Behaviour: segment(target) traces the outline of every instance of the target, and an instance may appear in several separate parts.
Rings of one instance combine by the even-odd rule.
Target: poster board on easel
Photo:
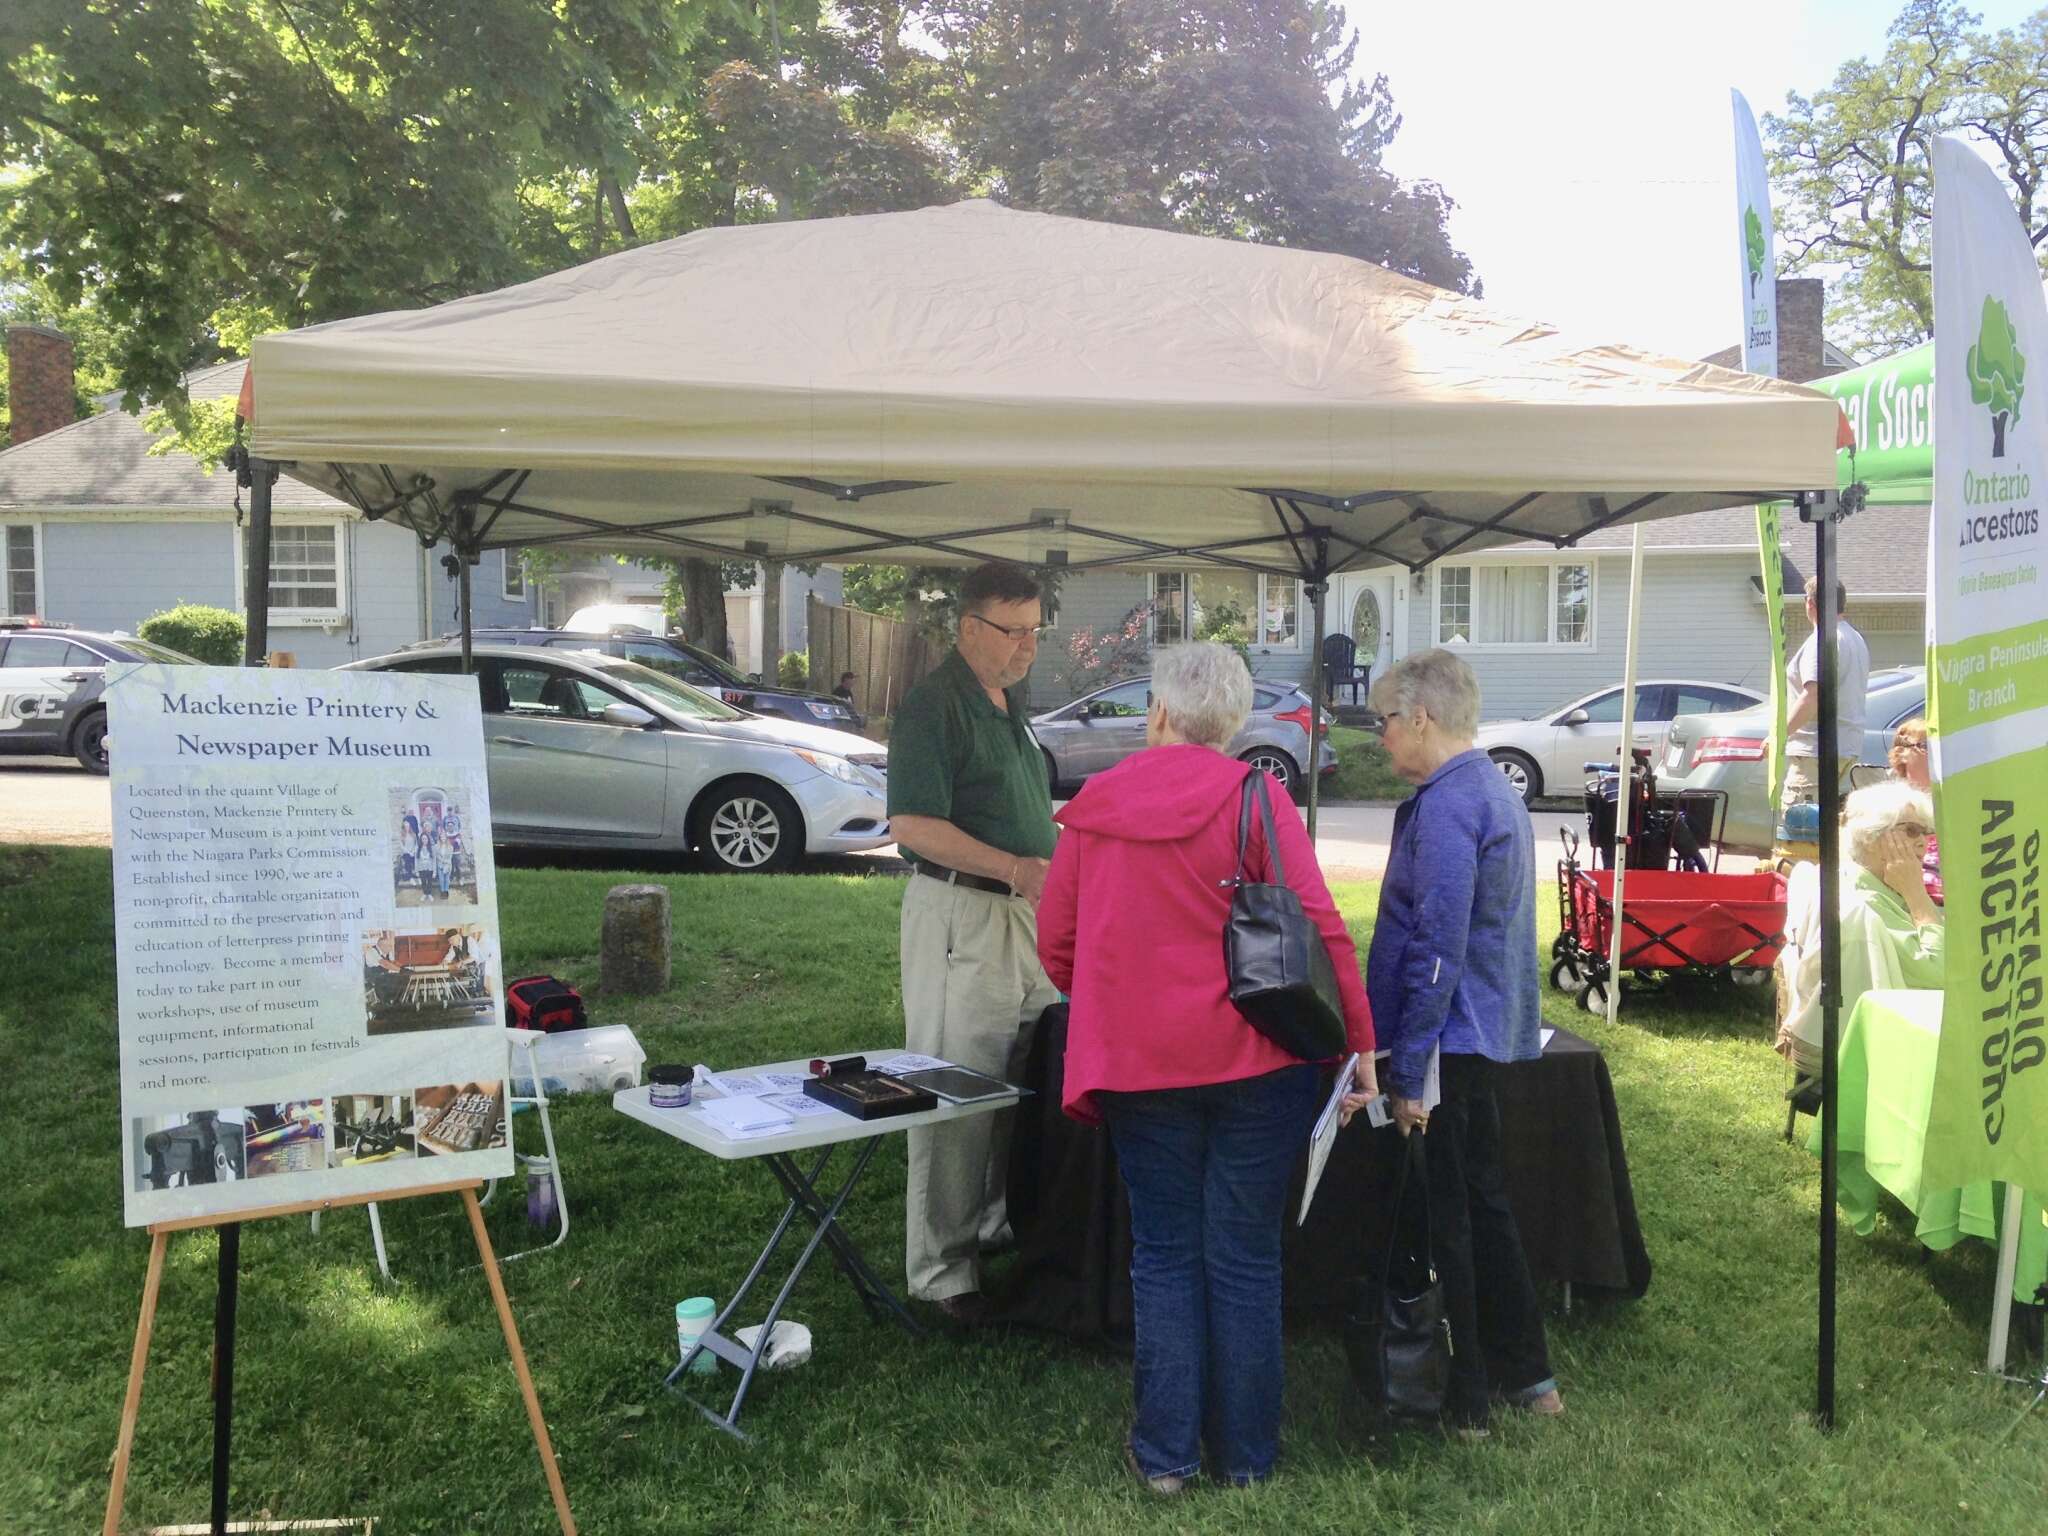
[[[135,666],[108,686],[126,1223],[132,1226],[509,1174],[503,986],[480,703],[475,678],[413,673]]]

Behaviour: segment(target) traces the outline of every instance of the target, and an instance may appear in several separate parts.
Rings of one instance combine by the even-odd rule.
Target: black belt
[[[966,873],[920,860],[915,863],[916,872],[956,885],[1008,897],[1014,894],[1013,888],[1005,881]]]

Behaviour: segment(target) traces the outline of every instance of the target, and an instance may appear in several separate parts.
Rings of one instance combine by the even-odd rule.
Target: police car
[[[91,632],[29,618],[0,618],[0,753],[70,754],[94,774],[108,772],[106,711],[101,697],[109,664],[143,662],[200,665],[193,657],[128,634]]]

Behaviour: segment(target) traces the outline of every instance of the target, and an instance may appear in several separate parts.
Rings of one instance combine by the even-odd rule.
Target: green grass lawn
[[[1129,1381],[1124,1361],[1032,1336],[912,1339],[869,1323],[829,1262],[814,1268],[790,1308],[817,1336],[813,1363],[760,1384],[746,1414],[756,1443],[736,1444],[655,1388],[674,1351],[673,1302],[734,1287],[781,1204],[765,1171],[715,1163],[614,1113],[602,1096],[562,1102],[556,1121],[575,1225],[565,1248],[512,1265],[505,1275],[584,1532],[1032,1531],[1886,1532],[2043,1530],[2048,1416],[1998,1440],[2025,1397],[1979,1376],[1993,1278],[1987,1246],[1924,1258],[1899,1220],[1842,1240],[1840,1426],[1830,1437],[1812,1427],[1816,1162],[1780,1141],[1782,1068],[1767,1046],[1767,998],[1712,987],[1632,1002],[1613,1032],[1547,993],[1547,1015],[1600,1040],[1615,1077],[1655,1282],[1640,1303],[1582,1300],[1549,1336],[1571,1414],[1559,1424],[1510,1417],[1483,1446],[1373,1429],[1350,1410],[1338,1341],[1311,1329],[1291,1336],[1284,1467],[1269,1486],[1153,1501],[1121,1469]],[[237,1377],[236,1514],[376,1514],[389,1536],[552,1530],[549,1505],[490,1303],[454,1200],[417,1199],[387,1209],[396,1291],[375,1281],[365,1216],[270,1220],[245,1230]],[[109,860],[104,850],[0,850],[0,1141],[7,1173],[0,1288],[0,1531],[97,1530],[148,1245],[121,1227]],[[822,876],[777,879],[655,875],[674,892],[676,987],[662,999],[613,1003],[595,989],[600,899],[622,872],[502,870],[503,949],[510,974],[550,970],[585,987],[596,1021],[631,1023],[653,1058],[733,1064],[900,1041],[895,879]],[[216,1243],[203,1234],[173,1239],[127,1504],[133,1526],[204,1518],[210,1440],[206,1389]],[[892,1137],[876,1159],[850,1225],[885,1276],[900,1276],[903,1142]],[[1372,922],[1374,887],[1349,883],[1338,898],[1361,939]],[[501,1249],[523,1240],[523,1213],[507,1198],[489,1213]]]
[[[1338,755],[1339,765],[1336,773],[1324,780],[1319,793],[1326,800],[1403,800],[1413,793],[1413,787],[1395,776],[1383,745],[1376,734],[1345,726],[1331,726],[1330,740]]]

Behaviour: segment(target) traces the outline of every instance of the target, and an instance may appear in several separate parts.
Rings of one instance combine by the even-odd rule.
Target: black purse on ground
[[[1388,1246],[1377,1286],[1363,1284],[1357,1309],[1346,1320],[1345,1341],[1354,1380],[1366,1398],[1392,1417],[1433,1418],[1442,1413],[1448,1398],[1452,1344],[1442,1291],[1433,1263],[1427,1189],[1425,1135],[1417,1130],[1404,1138],[1403,1161],[1394,1196]],[[1407,1200],[1412,1173],[1420,1220],[1409,1218]]]
[[[1231,882],[1233,894],[1223,940],[1230,1001],[1254,1028],[1285,1051],[1308,1062],[1343,1055],[1347,1041],[1335,972],[1319,930],[1307,916],[1296,893],[1286,885],[1264,773],[1254,770],[1245,777],[1240,808],[1237,869]],[[1262,818],[1273,883],[1256,883],[1246,879],[1245,863],[1254,800]]]

